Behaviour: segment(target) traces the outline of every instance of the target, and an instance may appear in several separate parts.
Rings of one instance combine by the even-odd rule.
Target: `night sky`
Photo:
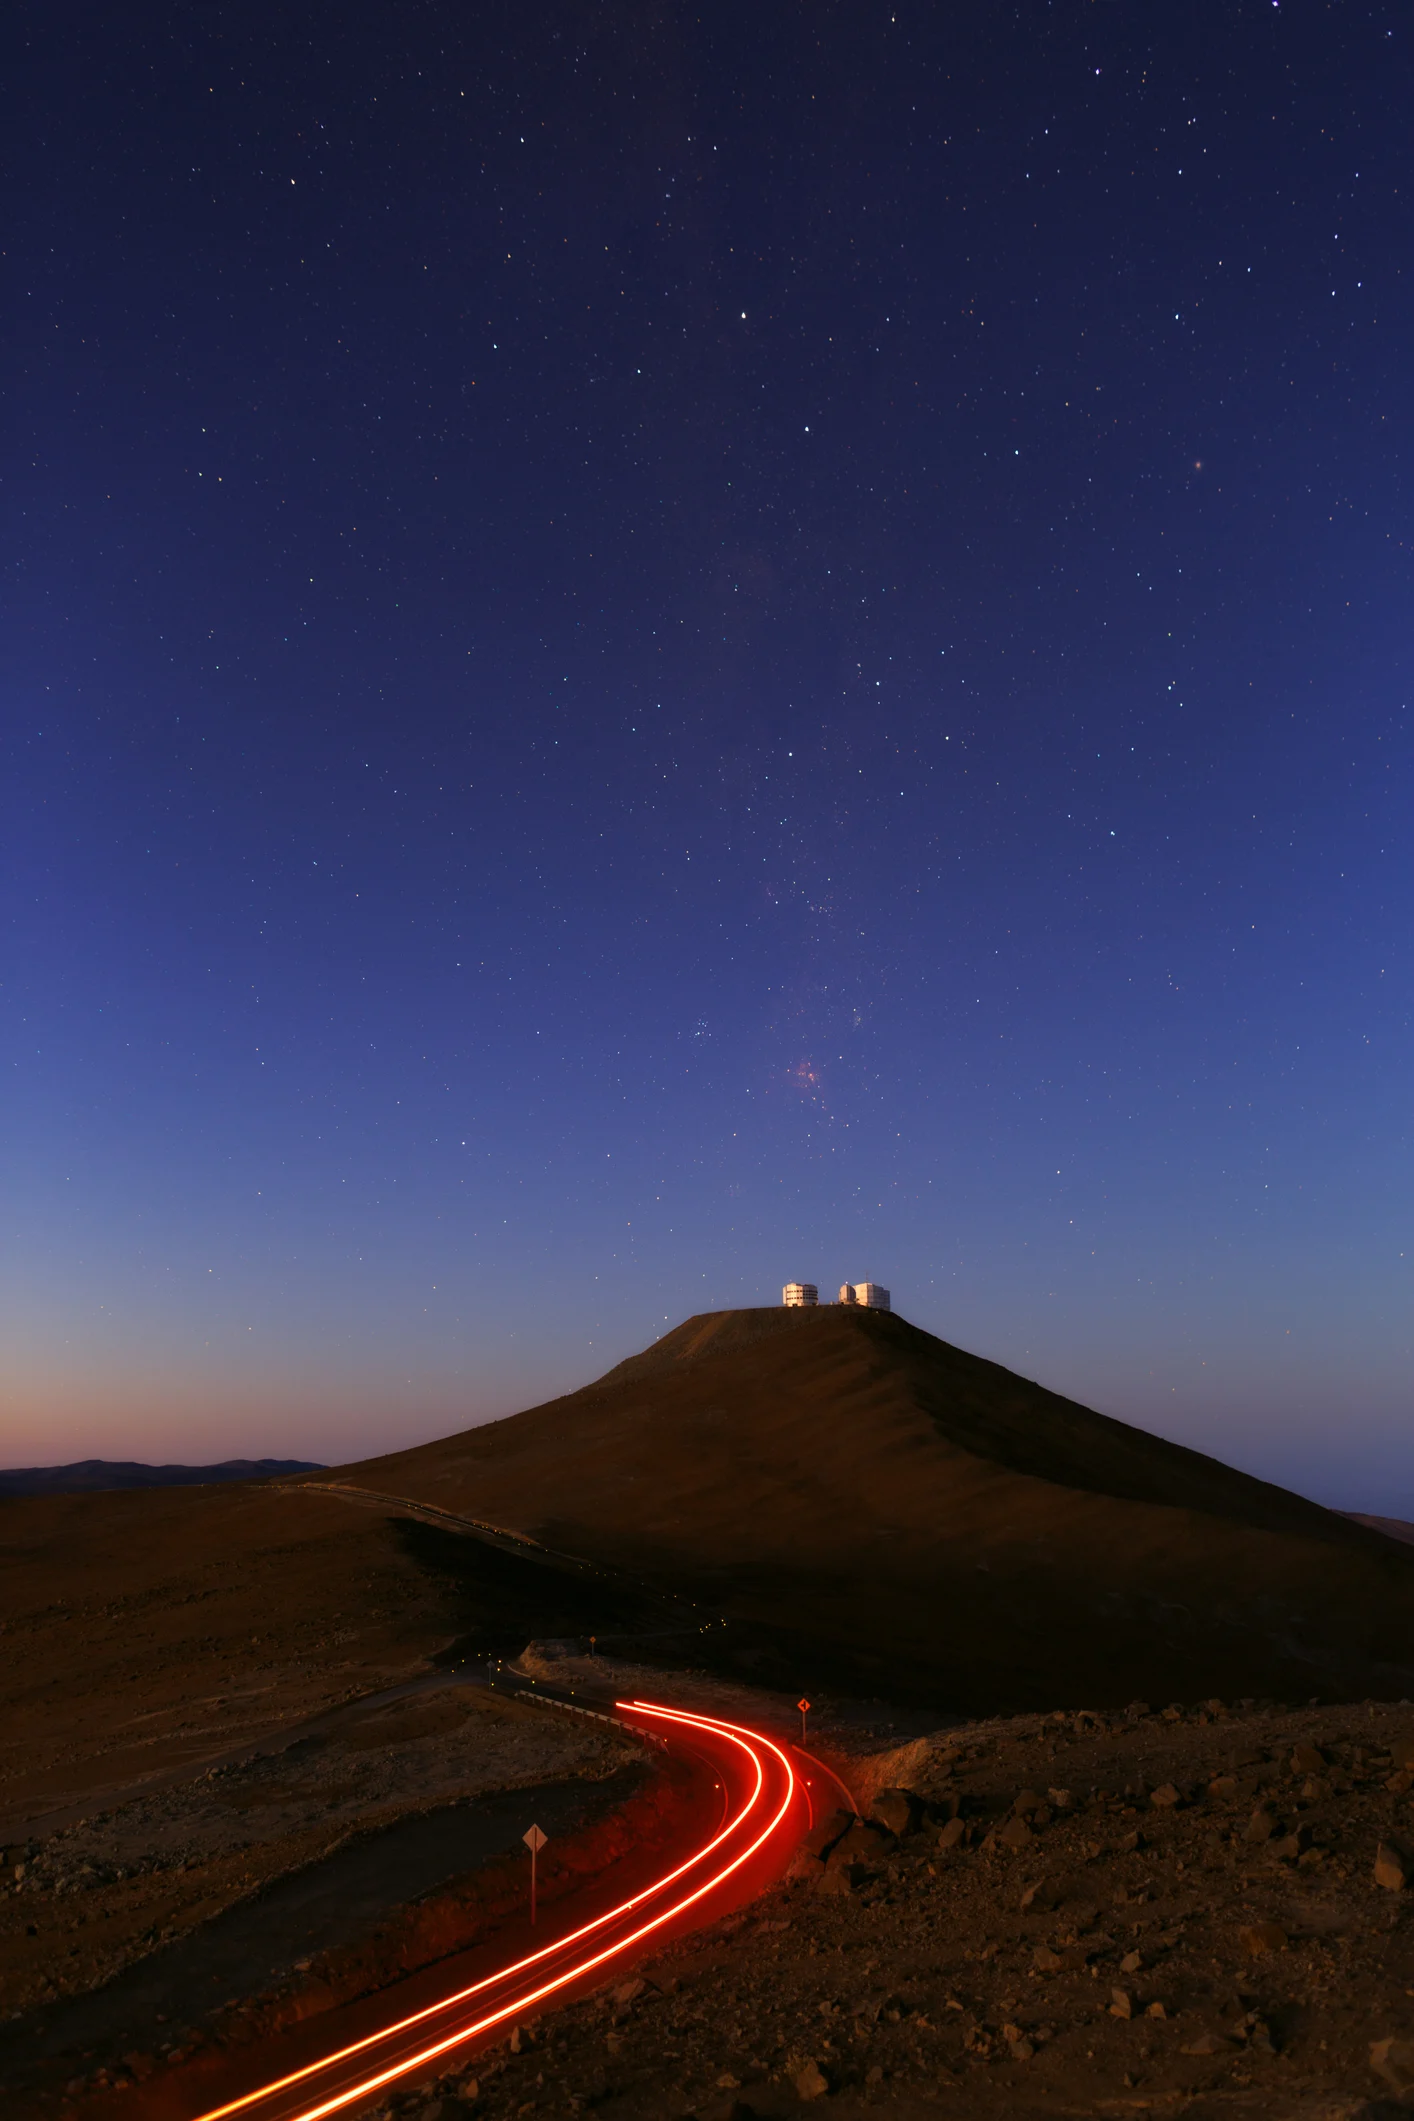
[[[1405,6],[1257,0],[944,6],[336,5],[21,5],[3,52],[3,391],[3,1460],[363,1454],[573,1388],[696,1309],[776,1302],[785,1278],[881,1280],[915,1322],[1102,1408],[1343,1505],[1414,1516],[1410,1414],[1411,376],[1414,372],[1414,22]]]

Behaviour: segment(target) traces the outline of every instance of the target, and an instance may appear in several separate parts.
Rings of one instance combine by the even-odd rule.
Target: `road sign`
[[[803,1698],[798,1701],[797,1706],[799,1710],[802,1714],[807,1713],[811,1706],[811,1704],[808,1699]]]
[[[796,1704],[801,1715],[802,1731],[802,1744],[806,1736],[806,1717],[811,1705],[808,1699],[802,1697]]]
[[[547,1844],[548,1836],[534,1822],[522,1837],[531,1854],[530,1915],[531,1925],[536,1923],[537,1859],[539,1850]]]

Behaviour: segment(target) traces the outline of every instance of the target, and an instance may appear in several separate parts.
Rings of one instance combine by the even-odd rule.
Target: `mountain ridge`
[[[128,1490],[262,1479],[327,1469],[317,1462],[268,1459],[255,1460],[235,1459],[200,1467],[175,1464],[152,1465],[139,1462],[90,1459],[62,1466],[0,1470],[0,1498]]]
[[[712,1604],[754,1635],[767,1662],[909,1697],[990,1709],[1167,1694],[1414,1693],[1414,1552],[1311,1501],[1093,1410],[928,1334],[896,1314],[851,1308],[771,1309],[698,1314],[580,1390],[478,1429],[341,1469],[341,1478],[484,1517]]]

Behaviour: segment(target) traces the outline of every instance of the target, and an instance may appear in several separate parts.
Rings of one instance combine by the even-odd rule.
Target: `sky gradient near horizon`
[[[3,810],[5,1074],[0,1462],[363,1456],[577,1386],[693,1310],[776,1301],[784,1279],[879,1279],[913,1321],[1085,1401],[1342,1506],[1414,1516],[1410,1406],[1411,392],[1411,18],[1393,5],[1050,6],[541,9],[43,8],[21,2],[5,31]]]

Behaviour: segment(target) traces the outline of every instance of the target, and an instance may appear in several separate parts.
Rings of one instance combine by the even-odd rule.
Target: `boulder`
[[[871,1875],[866,1865],[853,1862],[836,1863],[832,1862],[822,1869],[814,1888],[817,1893],[827,1896],[849,1896]]]
[[[895,1846],[895,1836],[880,1825],[856,1817],[851,1822],[847,1830],[835,1843],[827,1859],[830,1866],[848,1862],[878,1860]]]
[[[853,1824],[857,1815],[843,1808],[838,1808],[817,1820],[801,1840],[800,1848],[817,1857],[825,1857]]]
[[[821,1858],[803,1846],[795,1851],[784,1875],[788,1883],[808,1882],[819,1877],[825,1868]]]
[[[954,1817],[939,1830],[937,1837],[938,1848],[948,1850],[956,1848],[966,1841],[969,1830],[967,1824],[961,1817]]]
[[[1408,1882],[1408,1870],[1406,1858],[1399,1850],[1387,1843],[1381,1842],[1377,1848],[1372,1875],[1376,1884],[1391,1891],[1402,1891]]]
[[[830,2092],[830,2083],[820,2064],[811,2058],[795,2073],[792,2081],[798,2096],[804,2101],[810,2101],[826,2095]]]
[[[901,1838],[916,1831],[923,1815],[922,1802],[914,1792],[900,1788],[889,1788],[879,1792],[870,1809],[870,1819],[896,1837]]]
[[[1384,2080],[1397,2095],[1403,2096],[1414,2089],[1414,2042],[1394,2036],[1372,2043],[1370,2049],[1370,2066]]]
[[[1239,1932],[1239,1941],[1246,1952],[1254,1958],[1284,1949],[1288,1940],[1285,1932],[1276,1922],[1265,1921],[1242,1927]]]

